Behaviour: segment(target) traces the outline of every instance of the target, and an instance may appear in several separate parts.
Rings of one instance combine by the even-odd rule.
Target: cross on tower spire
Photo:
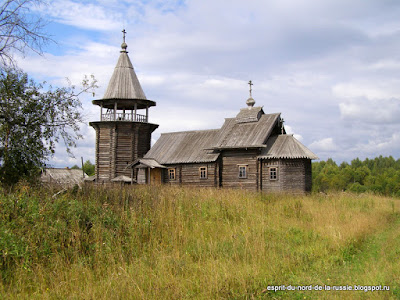
[[[126,31],[125,29],[122,30],[123,36],[123,43],[125,43],[125,39]]]
[[[123,43],[121,45],[121,49],[122,47],[121,53],[124,52],[129,53],[125,50],[127,49],[127,45],[125,41],[126,34],[126,30],[124,29],[122,30],[123,36]]]
[[[248,82],[250,89],[249,88],[250,97],[247,99],[246,104],[248,105],[249,109],[254,106],[255,102],[255,101],[252,97],[252,86],[253,84],[251,80]]]
[[[250,89],[249,88],[250,97],[252,97],[252,86],[253,84],[251,80],[248,82]]]

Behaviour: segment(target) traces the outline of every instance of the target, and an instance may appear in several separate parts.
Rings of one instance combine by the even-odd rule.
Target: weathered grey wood
[[[222,162],[223,166],[222,175],[222,187],[235,188],[241,188],[253,190],[257,190],[257,183],[258,179],[257,172],[257,150],[235,150],[227,151],[227,150],[222,152]],[[247,178],[239,178],[239,165],[243,165],[247,166]]]
[[[310,159],[270,159],[262,161],[262,191],[282,191],[307,192],[311,191],[312,186],[311,161]],[[277,180],[271,180],[269,170],[272,167],[277,168]]]
[[[126,50],[127,46],[124,41],[119,59],[103,99],[93,101],[93,104],[100,106],[100,122],[90,122],[96,131],[96,178],[98,182],[107,182],[116,177],[136,179],[138,183],[150,183],[162,182],[170,184],[191,185],[209,187],[243,188],[251,190],[274,191],[311,191],[311,160],[318,157],[290,135],[286,135],[280,113],[265,114],[262,107],[254,107],[255,100],[250,97],[247,102],[248,107],[240,110],[235,118],[227,118],[220,129],[176,132],[163,134],[150,150],[151,134],[159,126],[148,122],[149,107],[156,105],[154,101],[148,100],[145,95],[136,75]],[[170,181],[168,168],[175,169],[175,179]],[[200,177],[200,168],[206,168],[207,178]],[[276,168],[276,178],[270,178],[270,168]],[[103,106],[108,111],[103,114]],[[242,176],[245,169],[247,176]],[[241,172],[239,177],[239,167]]]
[[[151,138],[151,133],[156,129],[158,125],[148,123],[136,122],[112,122],[105,121],[101,122],[92,122],[91,124],[96,130],[96,175],[97,181],[108,181],[120,175],[131,176],[131,169],[127,167],[132,161],[142,157],[147,153],[150,148]]]
[[[204,163],[184,164],[180,164],[168,165],[166,169],[163,170],[163,182],[172,185],[186,185],[190,186],[213,187],[218,187],[218,182],[216,181],[218,170],[218,165],[215,161],[214,163]],[[176,170],[176,180],[170,180],[168,174],[168,169],[175,168]],[[200,174],[199,167],[207,167],[207,178],[205,179],[200,178]]]
[[[282,134],[280,135],[276,135],[269,138],[265,148],[261,150],[260,158],[273,159],[277,158],[288,159],[297,159],[301,158],[312,159],[318,159],[318,157],[311,151],[303,145],[291,135]]]

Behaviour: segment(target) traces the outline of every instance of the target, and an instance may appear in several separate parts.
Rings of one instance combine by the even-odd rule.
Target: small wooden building
[[[82,186],[84,182],[89,176],[79,169],[61,168],[48,168],[41,171],[40,181],[43,183],[59,186],[63,188],[71,188],[75,186],[75,185]]]
[[[291,135],[286,134],[280,113],[266,114],[261,107],[255,107],[255,101],[251,96],[251,81],[250,83],[250,97],[246,100],[247,107],[241,109],[234,118],[227,118],[220,129],[163,133],[154,146],[150,149],[151,133],[159,126],[148,122],[149,107],[157,105],[154,101],[148,100],[145,96],[126,51],[127,47],[124,36],[121,53],[104,98],[92,102],[101,107],[100,121],[89,123],[96,129],[96,182],[110,182],[122,177],[125,182],[148,184],[190,185],[208,187],[244,188],[251,190],[278,191],[311,191],[311,159],[318,159],[314,154]],[[139,114],[139,110],[145,110],[145,114]]]

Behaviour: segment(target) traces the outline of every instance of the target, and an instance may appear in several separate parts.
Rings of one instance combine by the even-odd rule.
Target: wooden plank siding
[[[137,183],[140,184],[146,184],[147,182],[147,168],[145,169],[146,168],[141,168],[137,170]]]
[[[163,182],[172,185],[184,185],[188,186],[211,187],[218,187],[219,183],[217,179],[218,177],[219,167],[217,161],[212,163],[205,163],[183,164],[167,165],[167,169],[163,169]],[[207,178],[200,178],[200,167],[207,167]],[[170,180],[168,174],[168,169],[175,169],[175,180]]]
[[[274,160],[262,160],[262,183],[263,191],[282,191],[303,192],[307,192],[311,191],[312,184],[311,161],[310,159],[276,159]],[[270,178],[270,167],[277,167],[277,180],[271,180]]]
[[[94,122],[90,124],[96,129],[96,164],[95,164],[97,179],[98,182],[106,182],[118,176],[123,175],[130,177],[132,176],[132,168],[126,168],[129,163],[137,159],[142,157],[149,151],[151,143],[151,134],[158,126],[153,124],[140,122]]]
[[[222,158],[222,187],[233,188],[240,188],[252,190],[257,190],[258,184],[258,173],[257,158],[258,150],[233,150],[231,151],[223,151],[221,156]],[[239,165],[243,165],[247,166],[247,178],[239,178]]]
[[[263,160],[261,161],[262,167],[261,166],[262,172],[262,190],[267,192],[269,191],[273,192],[282,190],[281,177],[281,171],[279,163],[279,160]],[[277,180],[270,180],[270,168],[272,167],[276,167],[278,171]]]
[[[98,145],[99,143],[98,149],[96,165],[96,174],[98,174],[98,180],[102,181],[110,179],[111,167],[111,158],[110,160],[112,146],[113,134],[114,130],[110,127],[104,127],[104,128],[97,130],[98,137]]]
[[[283,190],[292,191],[306,191],[306,161],[303,159],[294,159],[290,160],[282,160],[280,163],[282,171],[280,175],[282,177],[281,181]]]
[[[131,162],[132,158],[132,148],[133,144],[132,140],[133,136],[132,131],[132,126],[124,126],[121,124],[116,125],[116,159],[115,157],[116,172],[117,176],[122,175],[130,177],[131,175],[131,169],[126,166]]]

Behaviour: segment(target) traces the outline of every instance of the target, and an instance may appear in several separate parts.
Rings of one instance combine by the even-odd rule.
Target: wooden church
[[[255,106],[255,101],[251,96],[251,80],[250,83],[250,97],[246,102],[247,107],[241,109],[235,117],[225,119],[225,123],[218,129],[164,133],[151,148],[151,134],[159,126],[149,122],[149,108],[157,104],[153,101],[147,99],[140,84],[128,55],[125,37],[121,47],[120,56],[103,99],[93,101],[93,104],[100,106],[100,121],[89,123],[96,131],[96,172],[95,179],[96,183],[120,182],[144,184],[162,184],[236,188],[267,191],[297,191],[306,192],[311,190],[311,161],[318,157],[291,135],[286,134],[280,113],[266,114],[261,107]]]

